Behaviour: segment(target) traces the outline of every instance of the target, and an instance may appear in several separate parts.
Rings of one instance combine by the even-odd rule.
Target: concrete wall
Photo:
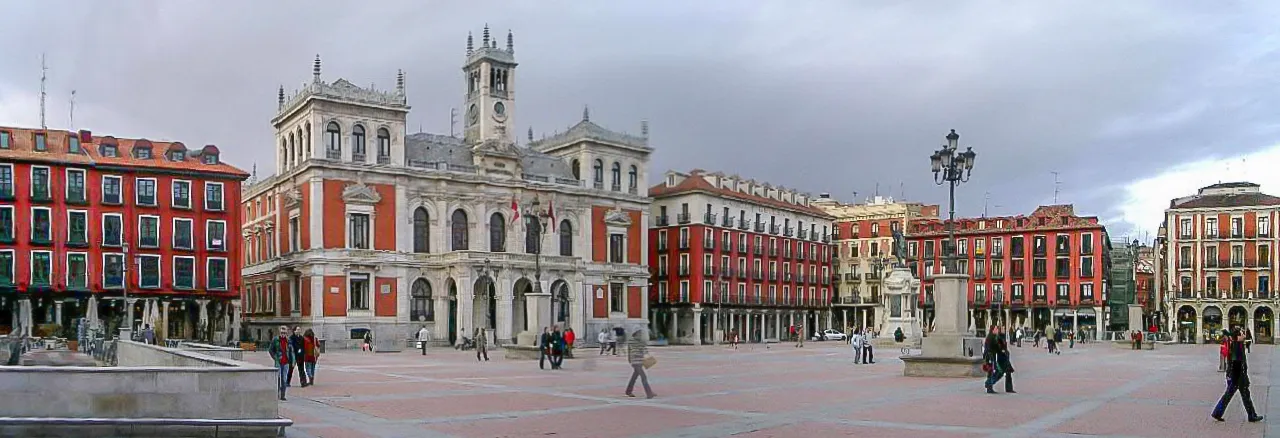
[[[118,341],[119,367],[0,366],[0,411],[0,415],[10,417],[107,418],[273,419],[279,418],[276,369],[236,361],[128,341]],[[23,432],[13,427],[0,427],[0,435]],[[28,426],[42,430],[56,428],[49,426]]]
[[[238,361],[243,361],[243,350],[239,348],[229,347],[224,347],[198,343],[188,342],[183,342],[179,345],[181,350],[197,353],[205,355]]]

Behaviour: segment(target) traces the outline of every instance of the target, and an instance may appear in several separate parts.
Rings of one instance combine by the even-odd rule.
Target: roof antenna
[[[72,90],[70,98],[70,109],[69,113],[70,123],[70,128],[75,130],[74,116],[75,104],[75,100],[76,90]]]
[[[45,114],[46,112],[46,100],[47,96],[46,92],[47,72],[46,57],[42,52],[41,59],[41,71],[42,69],[40,92],[40,113],[41,129],[43,130],[47,129]]]
[[[1060,185],[1059,176],[1059,172],[1055,171],[1050,171],[1054,176],[1054,196],[1053,201],[1054,205],[1057,205],[1060,191],[1059,187]]]

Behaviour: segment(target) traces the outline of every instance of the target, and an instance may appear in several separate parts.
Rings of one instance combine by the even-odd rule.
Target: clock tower
[[[469,144],[475,144],[492,141],[502,144],[513,144],[512,130],[514,125],[514,88],[515,68],[513,36],[509,30],[505,48],[499,48],[497,38],[490,38],[490,31],[487,24],[484,28],[479,48],[474,47],[473,38],[469,33],[467,39],[467,60],[463,69],[466,86],[464,113],[464,141]]]

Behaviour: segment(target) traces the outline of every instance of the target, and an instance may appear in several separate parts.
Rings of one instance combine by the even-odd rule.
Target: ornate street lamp
[[[960,183],[968,181],[975,161],[976,154],[970,146],[963,152],[957,152],[959,136],[953,128],[946,138],[948,143],[931,155],[931,165],[937,185],[949,184],[949,214],[946,226],[948,234],[947,247],[944,251],[944,258],[943,262],[947,273],[955,273],[955,232],[954,228],[955,212],[955,188]]]
[[[492,267],[490,259],[485,258],[482,263],[477,269],[477,275],[481,278],[488,278],[483,290],[473,292],[474,297],[479,299],[486,303],[488,308],[484,309],[484,320],[474,329],[488,329],[491,325],[493,316],[490,310],[496,305],[494,302],[495,298],[492,292],[495,287],[497,269]],[[496,343],[498,341],[495,336],[493,339]]]
[[[540,294],[543,292],[541,286],[541,264],[542,242],[545,231],[545,221],[550,218],[549,212],[541,209],[539,200],[536,196],[530,205],[526,207],[522,213],[527,219],[527,224],[535,235],[533,250],[535,257],[535,272],[534,293]],[[562,306],[567,305],[567,291],[557,291],[553,289],[551,296],[551,304],[549,311],[549,322],[555,323],[555,303],[560,302]]]

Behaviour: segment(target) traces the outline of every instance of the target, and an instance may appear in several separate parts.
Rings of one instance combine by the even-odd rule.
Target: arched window
[[[638,168],[634,165],[630,165],[628,173],[629,189],[633,194],[637,191],[638,183]]]
[[[377,135],[378,147],[378,155],[379,163],[389,163],[391,152],[391,138],[388,130],[384,128],[380,128]]]
[[[456,251],[468,250],[468,231],[467,214],[461,208],[453,212],[451,218],[451,227],[452,245],[451,250]]]
[[[505,252],[506,223],[502,213],[494,213],[491,217],[489,226],[490,252]]]
[[[577,159],[572,159],[571,164],[572,172],[575,179],[581,180],[580,171],[581,162]]]
[[[414,249],[414,253],[429,253],[429,214],[425,208],[420,207],[415,210],[413,218],[413,227]]]
[[[535,254],[540,253],[541,221],[531,218],[527,221],[526,232],[526,253],[531,254]]]
[[[287,159],[285,161],[287,167],[291,167],[296,165],[296,156],[298,151],[296,141],[294,136],[291,132],[288,137]]]
[[[353,159],[358,160],[362,160],[366,153],[365,134],[365,129],[362,125],[356,124],[353,128],[352,135],[353,155]]]
[[[411,292],[411,320],[417,322],[426,322],[434,320],[434,315],[432,303],[432,290],[429,282],[426,279],[420,278],[414,282]]]
[[[339,125],[335,122],[329,122],[326,128],[325,144],[328,158],[333,159],[341,159],[341,140],[340,142],[341,133]]]
[[[288,166],[288,150],[287,139],[281,137],[280,153],[279,162],[286,167]]]
[[[621,167],[620,163],[614,162],[611,167],[612,177],[611,181],[613,190],[620,190],[621,186],[621,180],[622,176]]]
[[[305,126],[305,133],[303,134],[305,139],[305,152],[304,156],[308,159],[312,157],[312,152],[311,135],[312,137],[311,126],[309,122]]]
[[[304,133],[301,127],[299,127],[296,132],[297,146],[296,150],[292,152],[296,153],[295,164],[299,164],[309,158],[309,146],[304,143]]]
[[[566,219],[561,221],[558,230],[559,236],[560,256],[573,256],[573,232],[571,223]]]
[[[603,161],[599,159],[596,159],[593,165],[593,173],[594,181],[597,186],[602,186],[604,181],[604,174]]]

